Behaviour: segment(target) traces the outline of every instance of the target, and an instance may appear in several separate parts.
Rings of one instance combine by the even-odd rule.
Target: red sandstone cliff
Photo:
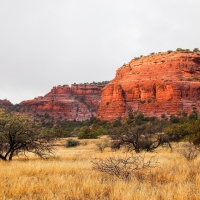
[[[107,84],[102,91],[102,100],[97,115],[100,119],[112,121],[121,117],[125,117],[130,110],[134,112],[140,111],[144,114],[150,116],[155,116],[160,117],[163,113],[167,116],[173,114],[177,115],[183,112],[190,113],[195,109],[199,112],[200,110],[200,53],[173,52],[171,53],[162,53],[131,60],[130,62],[117,70],[115,79],[108,84]]]
[[[68,120],[76,120],[80,121],[88,119],[93,116],[95,116],[98,108],[100,104],[101,96],[101,90],[105,85],[85,84],[72,84],[70,88],[68,85],[53,87],[51,91],[43,97],[38,97],[32,100],[22,101],[19,105],[27,111],[38,113],[47,113],[52,116],[57,117],[61,116]]]

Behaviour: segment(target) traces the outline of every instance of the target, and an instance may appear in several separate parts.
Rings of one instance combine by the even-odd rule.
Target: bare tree
[[[12,160],[13,156],[20,155],[18,154],[22,153],[26,156],[26,152],[31,152],[35,154],[40,157],[45,158],[49,156],[49,155],[53,155],[53,150],[51,145],[50,144],[53,138],[47,135],[46,133],[42,132],[42,130],[34,121],[34,120],[29,117],[20,115],[15,115],[12,113],[8,113],[4,110],[0,110],[0,158],[5,161],[8,160]]]

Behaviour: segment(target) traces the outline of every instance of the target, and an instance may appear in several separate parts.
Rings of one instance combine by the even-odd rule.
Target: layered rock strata
[[[42,114],[46,113],[56,118],[61,116],[62,119],[82,121],[82,120],[86,120],[96,115],[97,110],[100,104],[101,98],[101,90],[105,85],[85,84],[72,84],[71,87],[67,85],[53,87],[51,91],[43,97],[41,96],[36,98],[32,100],[22,101],[20,105],[26,112],[28,111],[37,113]]]
[[[116,77],[102,89],[102,98],[97,117],[103,120],[112,121],[122,117],[126,117],[128,112],[142,112],[144,115],[161,117],[164,113],[168,117],[172,114],[179,115],[184,112],[190,114],[195,110],[199,112],[200,110],[200,53],[187,52],[174,52],[170,53],[161,53],[131,60],[129,63],[119,68],[116,73]]]

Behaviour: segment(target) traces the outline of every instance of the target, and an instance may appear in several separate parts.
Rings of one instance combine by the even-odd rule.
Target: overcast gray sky
[[[0,0],[0,99],[8,99],[14,103],[18,103],[24,100],[32,99],[37,96],[44,95],[54,86],[66,84],[111,80],[115,77],[115,71],[125,63],[127,63],[134,57],[160,51],[174,50],[179,47],[193,49],[200,46],[200,0]]]

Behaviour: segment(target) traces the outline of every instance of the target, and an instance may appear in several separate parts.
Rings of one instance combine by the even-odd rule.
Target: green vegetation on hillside
[[[191,52],[195,53],[199,53],[200,52],[199,48],[194,48],[193,50],[180,48],[177,48],[177,49],[173,51],[174,50],[168,50],[167,53],[169,54],[173,52],[178,52],[193,53]],[[137,60],[142,59],[149,56],[153,56],[157,54],[166,53],[164,52],[159,52],[157,53],[153,52],[148,55],[144,56],[142,55],[138,57],[134,57],[134,60]],[[125,66],[127,65],[122,65]]]
[[[75,137],[79,139],[96,139],[103,135],[109,136],[111,140],[110,146],[113,150],[125,147],[132,151],[139,153],[142,151],[154,151],[157,147],[165,145],[171,147],[171,142],[179,142],[183,141],[188,142],[192,145],[198,147],[200,144],[200,119],[197,112],[194,110],[189,116],[185,113],[178,117],[174,115],[172,115],[168,118],[164,115],[159,119],[155,117],[148,117],[141,114],[136,114],[129,111],[127,118],[122,119],[118,119],[112,122],[102,121],[100,119],[93,117],[89,120],[83,121],[69,121],[60,117],[60,119],[55,119],[47,114],[43,115],[36,114],[35,117],[24,115],[25,114],[11,112],[1,109],[0,112],[0,158],[4,160],[12,160],[12,157],[22,153],[31,152],[41,157],[47,156],[51,151],[49,144],[50,141],[55,138],[62,138]],[[79,145],[75,140],[68,140],[67,146],[69,147]]]
[[[78,83],[80,84],[83,85],[81,84],[86,85],[105,85],[109,83],[111,81],[103,81],[97,82],[93,81],[92,83],[87,83],[89,82],[83,83]],[[76,83],[73,84],[76,85]]]
[[[137,131],[141,132],[142,137],[150,138],[151,137],[155,139],[158,135],[151,136],[154,134],[160,133],[164,133],[168,140],[173,141],[177,141],[186,140],[194,144],[198,143],[199,136],[198,131],[200,132],[200,125],[197,129],[197,124],[200,123],[200,119],[198,117],[198,113],[194,110],[189,116],[185,113],[178,117],[172,114],[169,119],[164,115],[159,119],[155,117],[148,117],[141,114],[136,114],[129,112],[126,119],[118,119],[112,122],[102,121],[100,119],[93,117],[89,120],[81,121],[71,121],[64,119],[61,117],[57,119],[50,116],[47,113],[43,115],[41,114],[35,114],[34,121],[39,124],[44,128],[42,129],[48,130],[48,133],[56,135],[58,137],[77,137],[81,139],[86,138],[97,138],[102,135],[113,135],[113,132],[119,132],[120,129],[128,129],[133,131],[131,132]],[[150,131],[151,135],[149,135]]]

